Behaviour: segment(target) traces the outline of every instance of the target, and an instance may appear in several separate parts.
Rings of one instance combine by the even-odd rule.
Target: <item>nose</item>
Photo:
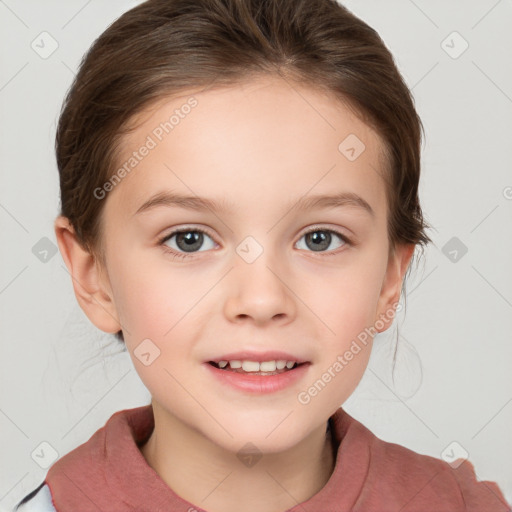
[[[265,251],[254,263],[247,263],[242,260],[237,261],[233,270],[229,276],[227,296],[224,307],[224,313],[229,320],[236,323],[242,321],[251,321],[256,325],[263,325],[271,321],[285,324],[292,321],[296,313],[296,305],[295,296],[290,285],[287,281],[288,274],[283,270],[282,265],[278,265],[274,259],[265,258]]]

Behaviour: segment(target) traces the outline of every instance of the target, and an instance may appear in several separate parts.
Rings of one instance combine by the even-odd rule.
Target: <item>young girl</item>
[[[333,0],[149,0],[126,13],[105,31],[88,52],[64,103],[56,138],[62,207],[55,224],[56,237],[81,307],[95,327],[116,335],[126,346],[138,374],[152,396],[150,405],[119,411],[86,442],[54,462],[41,485],[21,501],[18,511],[201,511],[218,512],[345,511],[376,512],[506,511],[510,509],[495,482],[479,482],[469,461],[449,463],[379,439],[340,407],[356,388],[366,368],[375,334],[388,330],[394,319],[414,250],[429,243],[419,201],[421,123],[408,90],[378,33]]]

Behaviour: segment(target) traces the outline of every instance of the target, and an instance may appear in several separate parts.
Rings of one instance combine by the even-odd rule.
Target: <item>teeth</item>
[[[246,372],[273,372],[277,370],[282,370],[286,367],[288,369],[293,368],[296,363],[295,361],[275,360],[261,362],[246,360],[238,360],[226,361],[224,360],[217,363],[220,368],[227,368],[228,364],[231,369],[242,369]]]
[[[242,369],[247,372],[256,372],[260,371],[260,363],[252,361],[243,361],[242,364]]]
[[[260,371],[266,372],[275,371],[276,369],[276,361],[268,361],[266,362],[261,362],[259,366],[260,367]]]

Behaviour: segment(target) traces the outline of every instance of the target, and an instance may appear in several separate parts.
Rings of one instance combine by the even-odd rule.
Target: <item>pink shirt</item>
[[[337,454],[334,471],[325,486],[308,500],[291,508],[288,512],[509,512],[511,508],[494,482],[477,482],[472,464],[466,460],[455,470],[445,461],[417,453],[399,445],[382,441],[341,408],[331,418],[331,430]],[[147,463],[139,448],[149,437],[154,427],[153,411],[151,405],[116,412],[89,440],[56,461],[48,471],[45,481],[51,492],[53,505],[58,512],[192,511],[205,511],[178,496]]]

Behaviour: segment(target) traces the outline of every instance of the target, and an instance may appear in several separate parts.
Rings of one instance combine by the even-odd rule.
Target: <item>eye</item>
[[[215,247],[215,243],[205,230],[189,227],[178,230],[172,232],[159,241],[159,245],[163,247],[164,251],[169,253],[172,257],[185,258],[189,257],[187,253],[203,252],[198,250],[204,243],[205,237],[213,242],[213,247],[208,247],[204,250],[207,250]],[[171,242],[168,246],[167,242]]]
[[[158,244],[162,246],[165,252],[169,254],[174,258],[188,258],[194,253],[200,252],[214,248],[216,245],[211,236],[203,229],[192,227],[188,227],[177,230],[174,230],[159,240]],[[351,241],[344,235],[335,230],[318,227],[313,227],[300,238],[305,238],[306,248],[314,252],[327,252],[330,256],[333,249],[326,251],[337,238],[343,242],[338,248],[347,245],[353,245]],[[210,247],[203,248],[203,251],[198,250],[204,245],[205,237],[211,241]],[[333,254],[337,254],[336,250]]]
[[[300,239],[305,238],[306,247],[314,252],[325,252],[337,238],[343,242],[338,248],[347,245],[352,245],[351,241],[344,235],[335,230],[329,229],[324,229],[320,227],[314,227],[307,231]],[[337,252],[333,253],[337,255]],[[326,251],[330,253],[331,251]]]

